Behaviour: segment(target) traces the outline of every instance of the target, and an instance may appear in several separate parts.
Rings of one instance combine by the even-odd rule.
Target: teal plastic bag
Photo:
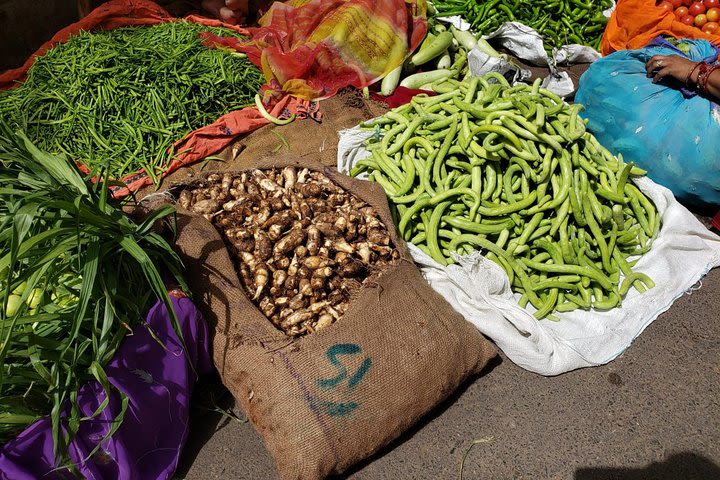
[[[659,38],[645,48],[616,52],[593,63],[581,78],[575,101],[586,106],[582,116],[588,120],[588,128],[606,148],[614,154],[621,154],[626,162],[632,161],[647,171],[652,180],[670,189],[679,201],[687,205],[702,208],[720,205],[720,107],[715,103],[694,93],[663,82],[655,84],[647,77],[645,64],[654,55],[681,55],[696,61],[715,62],[718,56],[717,48],[705,40],[682,40],[677,47]]]

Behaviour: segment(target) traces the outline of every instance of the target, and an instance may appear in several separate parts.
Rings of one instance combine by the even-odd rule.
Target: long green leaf
[[[77,402],[79,387],[90,378],[100,382],[107,393],[119,396],[122,409],[113,421],[110,435],[119,427],[128,405],[127,396],[105,380],[103,367],[114,355],[127,333],[141,324],[148,307],[158,298],[167,306],[175,330],[182,341],[182,335],[160,271],[168,272],[183,286],[181,259],[152,227],[156,222],[174,213],[172,208],[163,208],[150,214],[142,224],[136,224],[122,213],[122,205],[112,203],[103,184],[107,176],[98,171],[99,181],[90,188],[75,165],[64,156],[49,155],[32,146],[24,135],[15,135],[0,121],[0,284],[0,362],[0,444],[23,427],[22,421],[49,414],[58,466],[66,466],[68,444],[83,422]],[[12,298],[21,305],[13,315],[6,315],[6,307],[13,291],[21,285],[25,288]],[[104,401],[97,412],[108,407]]]

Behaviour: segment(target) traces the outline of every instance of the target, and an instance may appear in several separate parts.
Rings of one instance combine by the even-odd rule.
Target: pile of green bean
[[[569,105],[539,84],[510,86],[498,73],[459,82],[450,80],[436,86],[437,96],[415,96],[411,102],[363,125],[375,133],[365,144],[371,155],[357,164],[351,173],[354,177],[364,171],[384,188],[393,207],[400,235],[443,265],[453,262],[452,252],[464,254],[480,248],[506,271],[514,291],[521,293],[521,305],[533,304],[536,318],[547,318],[553,311],[566,312],[577,308],[606,310],[618,306],[632,285],[640,292],[655,285],[644,273],[631,271],[637,257],[648,251],[661,226],[654,204],[629,181],[630,176],[646,173],[612,155],[586,130],[584,121],[579,117],[580,105]]]
[[[599,51],[601,38],[608,20],[602,12],[612,6],[612,0],[536,0],[531,2],[519,0],[490,0],[482,2],[475,0],[433,0],[438,16],[462,15],[472,26],[473,30],[485,34],[495,31],[503,22],[516,21],[535,29],[543,38],[546,50],[551,53],[552,49],[568,44],[576,44],[587,45]]]
[[[264,82],[261,72],[242,54],[204,46],[198,33],[206,30],[219,35],[239,36],[232,30],[206,27],[192,22],[179,21],[150,26],[120,28],[96,33],[82,32],[38,58],[29,71],[26,81],[14,88],[0,93],[0,119],[23,130],[42,149],[55,154],[63,153],[86,166],[94,173],[105,167],[113,179],[120,179],[129,174],[143,170],[157,182],[173,157],[172,145],[193,130],[211,123],[224,114],[253,104],[254,96]]]

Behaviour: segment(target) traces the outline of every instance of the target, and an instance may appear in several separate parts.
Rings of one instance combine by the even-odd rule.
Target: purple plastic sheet
[[[159,303],[152,307],[146,318],[148,325],[165,346],[159,344],[145,327],[137,326],[132,335],[127,336],[106,369],[110,383],[127,395],[129,402],[123,423],[110,439],[104,442],[98,452],[88,459],[88,455],[98,444],[110,428],[109,422],[120,412],[121,404],[118,393],[111,394],[109,406],[95,419],[81,422],[77,436],[70,445],[70,458],[85,478],[101,480],[134,479],[150,480],[171,478],[188,434],[189,405],[191,393],[198,376],[211,371],[212,365],[208,349],[208,329],[200,313],[188,298],[171,298],[179,321],[188,351],[186,356],[174,331],[165,306]],[[15,480],[61,479],[73,478],[67,471],[55,469],[50,419],[43,418],[30,426],[17,437],[0,448],[0,479]],[[83,386],[78,394],[81,415],[90,417],[106,396],[99,383],[93,381]]]

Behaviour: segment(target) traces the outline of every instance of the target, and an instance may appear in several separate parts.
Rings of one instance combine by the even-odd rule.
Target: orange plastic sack
[[[42,55],[54,45],[64,42],[80,31],[107,30],[120,27],[140,25],[151,25],[176,20],[169,13],[155,3],[145,0],[113,0],[103,4],[81,20],[57,32],[49,41],[44,44],[19,68],[7,71],[0,75],[0,89],[8,89],[23,81],[35,58]],[[213,123],[190,133],[175,144],[174,149],[178,154],[174,156],[163,176],[167,175],[181,167],[198,161],[218,152],[227,146],[240,135],[254,130],[269,123],[254,106],[230,112],[218,119]],[[317,106],[304,101],[285,97],[279,99],[270,113],[277,117],[288,116],[292,113],[297,113],[300,119]],[[152,184],[152,179],[142,171],[120,179],[126,186],[113,188],[112,192],[115,197],[123,197],[147,185]],[[210,26],[220,26],[234,30],[243,35],[250,36],[248,30],[212,19],[191,15],[187,20]]]
[[[677,38],[700,39],[705,39],[716,45],[720,46],[720,35],[706,34],[696,27],[686,25],[677,20],[674,14],[656,6],[654,0],[619,0],[606,27],[601,44],[601,51],[604,56],[617,51],[643,48],[658,36],[669,36]]]
[[[263,89],[265,99],[289,94],[300,98],[314,99],[332,96],[340,89],[347,86],[362,88],[373,83],[400,65],[421,42],[427,31],[426,0],[291,0],[284,3],[276,2],[259,21],[260,27],[248,29],[252,37],[250,42],[229,41],[224,44],[246,53],[251,61],[262,68],[267,84]]]

